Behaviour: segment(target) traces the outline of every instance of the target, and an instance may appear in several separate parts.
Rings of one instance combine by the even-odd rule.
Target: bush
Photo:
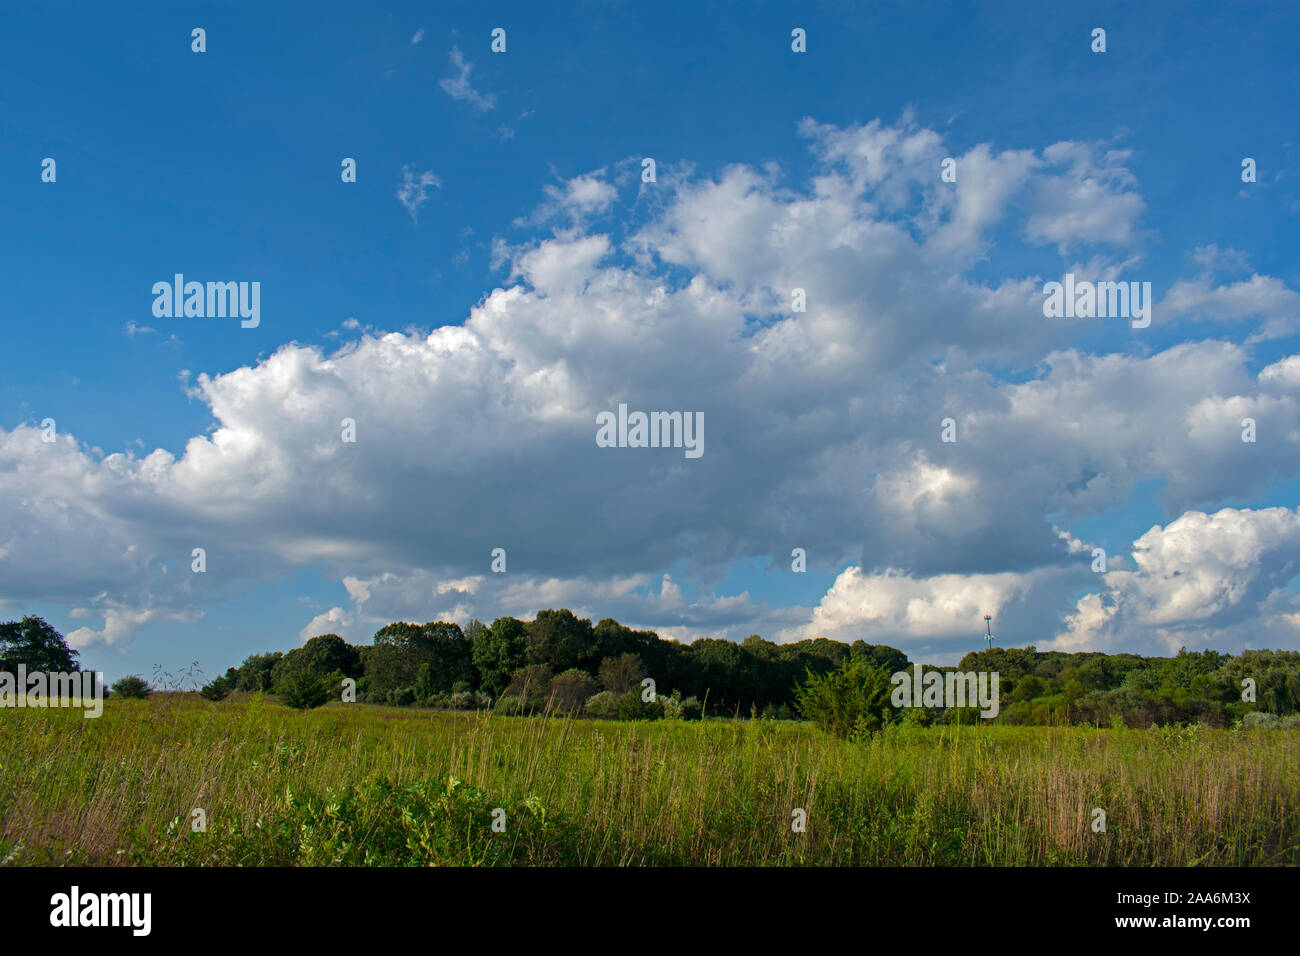
[[[663,717],[670,719],[696,720],[701,717],[702,710],[699,700],[693,696],[683,699],[676,689],[671,697],[659,697]]]
[[[642,701],[642,688],[637,687],[629,690],[618,698],[615,715],[621,720],[654,720],[662,718],[664,714],[663,698],[657,697],[652,701]]]
[[[549,666],[544,664],[533,664],[518,669],[512,673],[509,685],[506,689],[505,695],[518,698],[525,702],[529,710],[541,708],[546,703],[553,675]]]
[[[531,712],[534,708],[526,703],[524,699],[516,695],[504,694],[498,699],[494,708],[495,713],[505,716],[521,716]]]
[[[425,703],[426,706],[438,706],[427,701],[439,697],[445,697],[436,681],[432,664],[427,661],[419,665],[415,681],[411,687],[412,694],[414,699]]]
[[[561,711],[572,712],[581,710],[586,701],[596,692],[598,684],[590,675],[580,669],[570,669],[552,678],[549,687],[549,693],[555,707]]]
[[[152,692],[151,686],[141,677],[137,675],[130,675],[120,679],[112,685],[112,693],[125,698],[144,699]]]
[[[415,691],[411,686],[390,689],[387,695],[387,703],[392,706],[406,707],[414,704],[417,698]]]
[[[1249,730],[1266,730],[1279,729],[1281,722],[1277,715],[1261,711],[1253,711],[1245,715],[1242,721],[1243,728]]]
[[[324,677],[304,668],[292,672],[281,680],[278,695],[284,704],[293,708],[303,710],[315,708],[323,705],[332,697],[335,684],[330,678]]]
[[[1240,724],[1241,728],[1247,730],[1291,730],[1300,729],[1300,714],[1291,714],[1280,717],[1273,713],[1262,711],[1251,711],[1244,716]]]
[[[492,708],[492,701],[490,697],[482,692],[463,691],[454,693],[450,697],[448,705],[452,710],[485,710]]]
[[[620,694],[635,686],[639,686],[642,679],[646,676],[644,664],[639,656],[633,653],[624,653],[617,657],[604,659],[599,666],[598,673],[599,681],[605,690]]]
[[[944,709],[936,715],[932,723],[945,726],[957,725],[962,726],[975,726],[986,720],[981,717],[981,710],[977,707],[953,707]],[[925,709],[923,708],[908,708],[912,709]]]
[[[223,677],[218,677],[201,688],[199,692],[201,696],[210,701],[216,702],[222,700],[228,696],[232,689],[231,682]]]
[[[835,670],[820,676],[808,669],[806,682],[796,690],[799,710],[825,730],[840,738],[870,734],[880,729],[890,717],[891,675],[884,666],[866,664],[862,659],[851,658]]]
[[[607,690],[593,695],[586,701],[585,710],[589,715],[607,718],[615,718],[617,714],[620,695]]]

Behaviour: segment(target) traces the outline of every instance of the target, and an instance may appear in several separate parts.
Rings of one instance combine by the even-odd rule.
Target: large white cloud
[[[1104,576],[1104,588],[1082,597],[1054,646],[1061,649],[1130,649],[1135,643],[1159,653],[1170,653],[1185,645],[1194,650],[1209,646],[1225,651],[1264,646],[1295,646],[1300,636],[1300,597],[1289,587],[1300,572],[1300,510],[1275,507],[1256,510],[1226,508],[1211,514],[1191,510],[1163,527],[1155,526],[1133,543],[1134,570],[1109,570]]]
[[[908,122],[842,129],[806,121],[801,128],[820,164],[811,182],[793,188],[775,168],[729,167],[711,180],[672,175],[628,235],[588,230],[583,220],[610,207],[617,192],[600,170],[550,190],[548,219],[568,214],[564,231],[493,246],[507,284],[471,306],[463,323],[423,334],[371,332],[335,352],[291,342],[254,365],[195,380],[190,392],[210,407],[214,428],[190,440],[181,454],[103,455],[65,435],[50,445],[30,426],[0,432],[0,600],[53,600],[104,614],[104,627],[78,632],[82,643],[122,643],[151,613],[190,614],[253,583],[312,564],[346,584],[350,601],[303,625],[357,636],[381,620],[523,612],[562,603],[677,635],[799,634],[820,627],[917,637],[941,652],[961,617],[987,602],[1061,618],[1077,598],[1081,563],[1056,525],[1126,503],[1140,482],[1161,479],[1172,511],[1214,507],[1271,489],[1300,468],[1294,358],[1252,374],[1250,346],[1210,339],[1147,354],[1088,354],[1071,343],[1079,327],[1043,319],[1040,276],[987,278],[1006,242],[1040,256],[1084,250],[1104,269],[1140,256],[1142,204],[1123,153],[1088,144],[1054,144],[1037,153],[977,146],[958,155],[958,183],[941,183],[942,137]],[[816,612],[721,593],[731,563],[787,554],[797,545],[823,572],[852,563],[861,579],[841,577]],[[633,410],[703,411],[706,454],[690,461],[677,450],[597,448],[595,416],[624,402]],[[686,560],[692,601],[663,575]],[[492,548],[508,551],[509,574],[489,573]],[[208,573],[190,574],[191,548],[206,548]],[[1257,419],[1258,442],[1240,442],[1241,418]],[[942,419],[956,421],[958,441],[940,441]],[[793,289],[806,291],[807,311],[793,312]],[[342,442],[343,420],[355,421],[356,443]],[[873,609],[855,625],[852,607]]]

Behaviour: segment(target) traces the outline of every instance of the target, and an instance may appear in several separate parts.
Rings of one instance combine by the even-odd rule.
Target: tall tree
[[[538,611],[535,620],[527,625],[527,657],[529,662],[535,664],[547,664],[556,672],[576,667],[594,648],[593,628],[589,619],[579,619],[568,609]]]
[[[581,711],[586,702],[599,689],[596,681],[586,672],[575,668],[564,672],[554,677],[550,682],[549,693],[556,707],[561,710],[574,712]]]
[[[286,684],[298,671],[307,671],[323,679],[335,676],[357,678],[363,673],[359,651],[336,634],[314,636],[302,647],[291,650],[272,669],[272,686],[282,695]],[[306,687],[306,682],[300,682],[297,686]]]
[[[335,634],[326,634],[311,638],[301,649],[305,663],[315,672],[326,676],[337,671],[347,677],[359,677],[361,672],[360,659],[358,649]]]
[[[260,655],[250,655],[232,675],[229,671],[226,676],[232,679],[233,690],[251,692],[270,691],[273,685],[273,676],[275,667],[284,655],[278,651]]]
[[[604,690],[621,694],[639,685],[646,674],[644,664],[638,655],[631,653],[624,654],[604,660],[599,667],[599,680]]]
[[[391,691],[412,686],[417,678],[421,660],[417,653],[406,647],[391,642],[380,642],[366,649],[362,657],[366,682],[365,689],[369,700],[382,702]]]
[[[513,617],[496,618],[491,627],[471,638],[472,660],[479,677],[480,687],[494,697],[500,696],[509,683],[511,674],[526,663],[526,649],[527,633],[525,623]]]
[[[0,670],[14,672],[20,663],[30,671],[39,671],[45,673],[66,673],[80,670],[77,660],[79,653],[68,646],[63,636],[42,618],[34,616],[25,616],[22,620],[0,623]]]
[[[439,692],[450,692],[455,684],[460,682],[471,683],[473,678],[472,647],[457,624],[443,621],[428,622],[422,627],[418,645],[421,653],[430,665],[432,686]]]
[[[387,625],[375,633],[373,641],[376,645],[387,644],[403,647],[412,647],[420,640],[422,630],[419,625],[408,622],[395,622]]]

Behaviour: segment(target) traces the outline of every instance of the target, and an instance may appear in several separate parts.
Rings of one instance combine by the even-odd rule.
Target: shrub
[[[571,712],[581,710],[587,699],[597,691],[596,681],[587,673],[578,669],[569,669],[553,678],[550,683],[549,692],[554,705],[558,710]]]
[[[292,672],[281,680],[277,695],[288,706],[296,709],[305,710],[321,706],[333,696],[334,682],[328,678],[314,673],[304,668]]]
[[[412,705],[416,700],[416,694],[414,689],[409,686],[390,689],[387,695],[387,701],[389,705],[403,707]]]
[[[531,712],[533,708],[525,703],[524,699],[516,695],[504,694],[498,699],[494,708],[495,713],[505,716],[520,716]]]
[[[618,705],[621,696],[611,691],[602,691],[588,698],[585,705],[585,711],[592,716],[608,718],[617,717]]]
[[[199,692],[201,696],[210,701],[218,701],[222,700],[228,696],[232,689],[232,683],[224,677],[217,677],[211,682],[201,688]]]
[[[414,699],[425,703],[425,706],[438,706],[427,702],[437,697],[442,696],[441,689],[437,684],[432,664],[428,662],[424,662],[419,665],[415,681],[411,687],[412,694]]]
[[[1277,715],[1261,711],[1253,711],[1245,715],[1242,722],[1243,728],[1250,730],[1267,730],[1278,729],[1281,722]]]
[[[492,708],[492,700],[488,695],[481,692],[468,691],[453,693],[450,697],[448,705],[452,710],[485,710]]]
[[[112,692],[124,698],[144,699],[153,691],[151,687],[140,675],[129,675],[118,680],[112,686]]]
[[[670,698],[661,696],[658,699],[662,709],[662,716],[669,719],[695,720],[700,718],[702,710],[699,700],[693,696],[682,699],[680,691],[675,690]]]
[[[935,723],[935,715],[933,710],[923,707],[910,707],[902,709],[900,724],[910,727],[927,727]],[[1015,704],[1010,706],[1007,711],[1019,706],[1027,706],[1023,704]],[[1010,723],[1016,723],[1016,720],[1009,720]]]
[[[545,704],[549,691],[553,675],[549,666],[545,664],[533,664],[518,669],[512,673],[509,685],[504,694],[526,701],[529,709],[539,709]]]
[[[835,670],[820,676],[807,670],[807,681],[796,690],[799,710],[825,730],[840,738],[872,733],[881,728],[890,716],[891,681],[889,672],[884,666],[866,664],[863,660],[851,658]]]
[[[654,720],[662,718],[664,714],[663,698],[658,697],[651,701],[642,701],[642,691],[640,687],[631,689],[619,696],[616,708],[616,715],[619,719],[628,720]]]
[[[976,726],[985,720],[981,716],[981,710],[977,707],[953,707],[942,710],[934,719],[933,723],[940,725]],[[924,708],[908,708],[912,709],[926,709]]]
[[[646,676],[644,664],[639,656],[633,653],[624,653],[617,657],[608,658],[601,662],[598,672],[599,681],[604,689],[616,693],[622,693],[635,686],[639,686],[642,679]]]

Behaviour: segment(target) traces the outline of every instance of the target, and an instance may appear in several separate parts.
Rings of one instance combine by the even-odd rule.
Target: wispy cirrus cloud
[[[441,188],[441,179],[431,171],[427,170],[416,176],[409,166],[402,166],[403,180],[397,192],[396,197],[403,205],[411,215],[413,222],[418,222],[418,212],[421,206],[427,201],[429,187]]]
[[[496,96],[491,93],[480,93],[471,86],[469,76],[473,69],[473,64],[467,61],[458,47],[454,46],[449,54],[449,59],[456,72],[454,76],[443,78],[440,82],[441,88],[455,100],[467,102],[476,109],[484,112],[494,109],[496,104]]]

